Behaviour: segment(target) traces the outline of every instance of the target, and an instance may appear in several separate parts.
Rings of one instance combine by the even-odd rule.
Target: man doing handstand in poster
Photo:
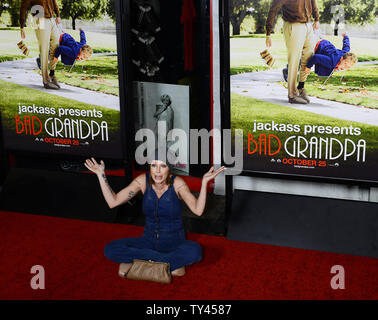
[[[80,42],[76,42],[72,36],[67,33],[61,33],[59,41],[59,45],[54,54],[53,64],[57,64],[59,56],[61,56],[61,62],[65,65],[74,65],[77,60],[83,61],[88,59],[93,53],[92,49],[87,43],[86,45],[86,40],[85,33],[82,28],[79,28],[80,32]],[[50,74],[50,76],[54,76],[54,69]]]
[[[350,52],[350,46],[349,37],[343,32],[343,46],[341,50],[337,49],[330,41],[323,39],[319,41],[316,45],[315,49],[315,53],[308,61],[306,66],[305,73],[308,74],[311,72],[311,68],[315,65],[315,73],[320,76],[329,76],[335,71],[348,70],[357,62],[357,58],[355,54]]]

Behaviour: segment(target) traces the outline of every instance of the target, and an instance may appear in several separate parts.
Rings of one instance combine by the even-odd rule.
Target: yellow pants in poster
[[[59,45],[59,34],[56,23],[55,18],[35,18],[34,23],[35,33],[38,40],[40,53],[41,65],[42,76],[44,84],[50,82],[49,71],[49,59],[51,63],[50,70],[55,70],[56,64],[53,64],[54,55],[55,51]]]
[[[297,87],[296,85],[299,61],[301,61],[301,65],[299,75],[299,82],[305,82],[307,78],[305,71],[305,68],[309,59],[314,54],[315,38],[312,24],[311,22],[305,23],[291,23],[285,21],[283,28],[284,37],[288,53],[288,95],[290,99],[297,95]]]

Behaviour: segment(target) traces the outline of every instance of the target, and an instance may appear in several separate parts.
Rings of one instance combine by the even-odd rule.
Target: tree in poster
[[[3,12],[7,10],[9,5],[7,2],[8,1],[1,1],[0,4],[0,16],[1,16]]]
[[[337,35],[338,33],[338,27],[340,23],[345,22],[354,23],[362,25],[368,23],[374,22],[378,6],[376,0],[322,0],[322,9],[320,13],[320,23],[335,23],[334,34]]]
[[[3,0],[5,1],[1,1],[0,8],[0,14],[4,11],[8,12],[10,16],[11,26],[14,27],[18,27],[20,24],[20,10],[21,0]]]
[[[116,21],[115,8],[115,0],[109,0],[107,4],[106,11],[106,12],[108,15],[113,21],[114,22]]]
[[[94,20],[103,16],[106,12],[107,7],[108,3],[108,0],[62,0],[62,5],[60,10],[61,14],[61,18],[66,19],[72,19],[72,29],[75,30],[76,28],[76,20],[80,19],[87,20]]]
[[[241,25],[246,16],[252,15],[255,23],[255,33],[265,33],[265,26],[268,13],[270,8],[271,0],[230,0],[230,22],[232,26],[233,31],[233,35],[239,35]],[[274,26],[277,20],[278,14],[275,18],[273,26]]]
[[[251,14],[251,9],[253,1],[251,0],[230,0],[229,3],[229,10],[230,22],[232,26],[232,31],[233,35],[239,35],[240,33],[240,27],[244,19],[247,15]]]
[[[0,0],[0,15],[5,11],[9,12],[12,27],[19,27],[20,25],[20,14],[21,0]],[[61,0],[57,0],[59,6]]]
[[[254,19],[255,23],[255,33],[265,33],[265,29],[266,21],[269,11],[271,2],[271,0],[253,0],[253,6],[252,15]],[[276,15],[274,20],[273,29],[278,17],[278,15]]]

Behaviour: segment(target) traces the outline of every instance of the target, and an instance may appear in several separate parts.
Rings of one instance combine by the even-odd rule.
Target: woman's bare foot
[[[184,276],[186,272],[185,269],[185,267],[181,267],[181,268],[176,269],[171,272],[172,275],[175,276]]]
[[[132,263],[121,263],[119,268],[119,272],[118,273],[120,277],[125,278],[127,273],[131,267],[132,265]]]

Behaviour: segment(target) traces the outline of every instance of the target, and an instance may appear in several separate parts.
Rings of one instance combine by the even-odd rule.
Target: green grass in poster
[[[341,120],[326,116],[320,115],[305,111],[298,110],[266,102],[232,93],[231,96],[231,105],[232,129],[243,129],[244,148],[247,148],[248,133],[250,132],[255,135],[264,134],[274,134],[283,140],[287,139],[289,136],[298,135],[298,133],[288,132],[282,132],[262,131],[252,132],[253,128],[254,120],[258,122],[271,122],[289,124],[299,124],[302,128],[306,125],[328,126],[339,127],[347,127],[351,126],[361,128],[362,135],[358,136],[333,135],[319,134],[309,134],[308,137],[312,136],[321,137],[332,137],[342,139],[347,137],[355,142],[362,138],[367,141],[367,153],[374,152],[378,149],[378,137],[376,134],[377,126],[370,125],[354,122]],[[274,141],[273,149],[279,145]],[[280,156],[284,155],[281,151]]]
[[[70,72],[71,66],[65,66],[60,62],[57,66],[56,74],[58,81],[70,85],[101,92],[108,94],[119,95],[118,66],[117,56],[92,56],[89,60],[77,63]]]
[[[10,54],[6,55],[4,55],[0,56],[0,63],[3,62],[7,61],[11,61],[18,60],[26,58],[25,56]]]
[[[352,69],[345,72],[335,72],[324,85],[326,77],[319,77],[313,71],[306,82],[305,87],[310,95],[329,100],[335,101],[372,108],[378,108],[378,64],[371,64],[367,65],[356,65]],[[265,47],[265,35],[245,35],[231,38],[230,43],[230,52],[231,58],[230,75],[236,74],[269,70],[264,60],[260,58],[260,53]],[[351,44],[351,51],[357,54],[359,61],[378,61],[378,39],[365,39],[352,37],[350,40]],[[286,67],[287,61],[287,51],[282,34],[277,34],[272,36],[273,47],[271,49],[271,54],[276,60],[273,69],[278,69]],[[330,36],[326,36],[327,40],[329,40],[338,48],[342,48],[342,37]],[[366,44],[367,40],[369,43],[368,47]]]
[[[15,115],[17,112],[19,103],[28,106],[32,105],[46,107],[54,107],[55,109],[62,108],[68,108],[90,110],[95,109],[103,113],[103,118],[86,118],[84,119],[105,121],[108,123],[109,135],[109,139],[111,140],[112,135],[117,134],[119,127],[119,111],[97,106],[93,106],[88,104],[65,98],[60,97],[52,94],[28,88],[15,84],[6,81],[0,80],[0,85],[2,89],[2,98],[0,101],[0,108],[3,124],[9,129],[14,130],[15,126]],[[40,114],[37,117],[43,122],[52,115]]]
[[[243,66],[255,67],[256,66],[266,66],[265,61],[261,58],[260,54],[266,47],[265,35],[259,34],[255,34],[253,35],[247,35],[232,37],[230,40],[230,64],[231,68],[239,68]],[[358,57],[359,61],[367,61],[378,60],[378,39],[354,38],[350,38],[351,48],[351,52],[354,52]],[[273,68],[277,69],[285,67],[287,63],[287,49],[282,34],[272,34],[272,47],[270,51],[272,55],[276,60]],[[338,49],[342,49],[342,36],[327,36],[326,39],[332,42]]]
[[[117,55],[93,55],[89,60],[81,62],[77,62],[73,68],[70,66],[64,66],[60,61],[58,64],[56,74],[58,81],[66,84],[83,88],[108,94],[119,95],[118,66]],[[10,61],[27,58],[31,58],[35,59],[39,54],[38,45],[34,31],[30,28],[26,28],[26,38],[24,41],[31,53],[27,57],[23,55],[17,45],[17,41],[21,40],[19,29],[9,28],[7,29],[0,29],[0,37],[2,41],[0,43],[0,63],[6,61]],[[116,35],[90,32],[86,32],[87,43],[92,46],[94,53],[103,53],[116,52]],[[76,40],[80,39],[79,31],[67,30]],[[37,65],[35,62],[35,69],[37,70]]]
[[[16,55],[23,57],[20,49],[18,48],[17,43],[21,40],[19,28],[4,28],[0,30],[0,57],[5,56],[12,55]],[[84,30],[86,35],[87,44],[88,44],[93,48],[94,52],[115,52],[117,47],[116,44],[116,39],[115,35],[102,33],[88,32]],[[34,30],[31,28],[25,28],[26,36],[24,43],[26,44],[30,51],[29,57],[34,57],[39,55],[39,49],[38,42],[36,38]],[[67,30],[66,32],[72,35],[76,41],[80,41],[80,34],[78,30]]]
[[[329,100],[338,101],[358,106],[362,106],[378,109],[378,65],[370,65],[358,66],[358,65],[345,72],[337,72],[324,84],[326,78],[319,77],[312,73],[309,77],[306,83],[306,89],[309,95]]]

